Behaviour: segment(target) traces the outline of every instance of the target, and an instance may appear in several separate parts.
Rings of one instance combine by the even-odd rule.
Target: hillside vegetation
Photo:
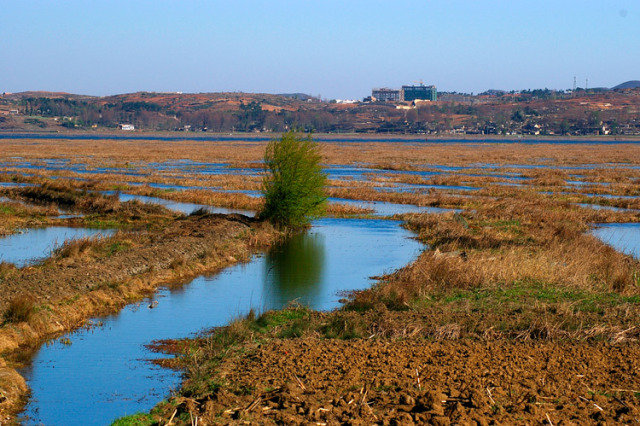
[[[579,89],[572,93],[558,92],[545,89],[506,93],[494,90],[478,95],[442,93],[437,102],[402,103],[380,102],[337,103],[333,101],[328,102],[302,94],[281,95],[238,93],[207,93],[195,94],[142,92],[103,97],[96,97],[46,92],[29,92],[1,95],[0,100],[0,131],[113,131],[123,124],[132,124],[137,131],[176,131],[225,133],[234,132],[282,132],[294,127],[322,133],[357,133],[451,135],[557,135],[565,136],[598,135],[640,135],[640,88],[623,88],[615,90],[594,89],[588,90]]]

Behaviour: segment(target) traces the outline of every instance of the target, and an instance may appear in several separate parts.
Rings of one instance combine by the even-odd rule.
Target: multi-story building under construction
[[[401,101],[401,91],[397,89],[383,88],[373,88],[372,91],[372,97],[377,101]]]
[[[408,102],[418,100],[437,101],[437,88],[433,85],[427,86],[421,85],[416,86],[402,86],[401,93],[401,99]]]
[[[416,86],[403,85],[401,89],[381,88],[376,88],[372,89],[372,98],[376,101],[404,101],[411,102],[417,100],[437,101],[437,90],[435,85],[425,86],[421,84]]]

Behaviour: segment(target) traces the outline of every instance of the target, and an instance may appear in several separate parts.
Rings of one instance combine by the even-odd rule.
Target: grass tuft
[[[28,322],[34,313],[35,311],[35,302],[32,297],[25,295],[21,295],[15,297],[12,299],[3,315],[4,323],[15,323]]]
[[[159,424],[159,422],[153,419],[153,418],[150,414],[142,413],[138,413],[115,420],[110,426],[154,426]]]

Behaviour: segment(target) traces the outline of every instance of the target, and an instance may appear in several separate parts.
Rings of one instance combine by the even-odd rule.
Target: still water
[[[597,224],[595,229],[590,232],[604,242],[612,246],[617,250],[634,257],[640,260],[640,223],[619,223],[615,224]]]
[[[121,202],[136,200],[143,203],[149,203],[158,204],[163,206],[170,210],[176,211],[188,215],[200,209],[204,209],[209,213],[231,214],[233,213],[244,214],[252,217],[255,213],[247,210],[219,207],[199,204],[180,202],[154,197],[130,194],[113,191],[104,191],[103,194],[108,195],[116,194],[117,193]]]
[[[161,289],[154,297],[158,305],[150,310],[151,300],[127,307],[118,314],[107,318],[95,319],[102,324],[89,330],[80,330],[67,336],[71,342],[59,340],[41,348],[28,368],[22,371],[32,390],[32,397],[26,409],[24,424],[69,425],[105,425],[119,417],[141,411],[147,411],[180,385],[180,376],[175,372],[156,367],[147,360],[158,357],[143,346],[155,340],[188,336],[205,328],[223,325],[253,308],[259,311],[280,308],[295,300],[316,310],[328,310],[339,306],[340,291],[368,288],[373,282],[369,277],[391,271],[412,261],[424,247],[394,221],[372,220],[320,219],[307,234],[294,237],[264,255],[254,257],[251,262],[230,267],[213,276],[202,276],[177,289]]]
[[[35,262],[42,258],[48,257],[57,248],[63,245],[64,241],[99,235],[108,235],[113,234],[114,230],[62,227],[50,227],[46,228],[31,228],[6,237],[0,238],[0,261],[14,263],[18,268]]]
[[[210,213],[218,213],[227,214],[236,213],[253,216],[255,212],[247,210],[219,207],[207,205],[182,202],[173,201],[155,197],[136,195],[113,191],[104,191],[104,195],[112,195],[117,193],[121,202],[136,200],[145,203],[152,203],[161,205],[171,210],[183,213],[188,215],[199,209],[204,209]],[[365,201],[337,198],[329,198],[328,201],[357,207],[370,209],[374,211],[373,216],[391,216],[395,214],[414,213],[445,213],[451,211],[458,211],[460,210],[432,207],[424,207],[413,205],[374,201]]]

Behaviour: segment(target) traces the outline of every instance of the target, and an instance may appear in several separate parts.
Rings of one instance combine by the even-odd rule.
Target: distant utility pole
[[[576,76],[574,76],[573,81],[573,92],[577,91],[576,90]]]
[[[588,78],[586,78],[585,87],[585,92],[588,88]]]

